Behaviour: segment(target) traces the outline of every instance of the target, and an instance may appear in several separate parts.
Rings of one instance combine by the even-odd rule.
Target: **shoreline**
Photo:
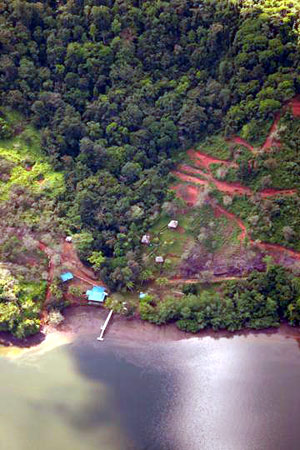
[[[232,332],[225,330],[215,331],[211,329],[205,329],[195,334],[182,331],[178,329],[174,323],[163,325],[155,325],[135,317],[131,318],[126,318],[119,315],[114,315],[105,334],[105,341],[109,341],[114,342],[118,341],[123,344],[140,343],[152,343],[178,341],[190,339],[199,339],[209,337],[216,340],[223,338],[231,339],[237,336],[251,337],[268,336],[278,336],[296,340],[300,347],[300,327],[293,327],[284,322],[277,328],[268,328],[260,330],[248,329]],[[19,352],[45,348],[52,349],[53,345],[57,346],[73,342],[79,339],[95,339],[99,335],[101,326],[107,315],[107,310],[95,308],[88,306],[69,306],[64,312],[65,321],[57,327],[44,326],[38,334],[21,340],[16,338],[7,332],[0,332],[0,348],[9,350],[14,349]]]

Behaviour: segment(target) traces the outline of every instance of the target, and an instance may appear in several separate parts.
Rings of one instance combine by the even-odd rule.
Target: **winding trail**
[[[211,203],[211,205],[217,217],[221,215],[223,215],[232,221],[236,223],[239,228],[241,229],[241,233],[239,237],[239,241],[243,242],[248,234],[246,227],[242,221],[242,220],[232,213],[222,207],[218,204],[215,205]]]
[[[178,166],[178,170],[171,173],[183,181],[192,183],[198,185],[208,185],[212,183],[216,186],[218,190],[224,193],[232,195],[242,195],[253,196],[254,192],[248,187],[244,186],[239,183],[231,183],[220,181],[213,177],[211,173],[206,173],[199,169],[184,164]],[[278,189],[268,188],[257,193],[264,198],[273,197],[279,195],[285,195],[283,196],[293,195],[297,193],[297,189]],[[198,175],[206,178],[205,180],[197,178],[190,175]]]
[[[296,97],[289,103],[289,104],[291,108],[292,112],[295,117],[300,117],[300,95]]]
[[[267,152],[273,147],[278,147],[280,146],[280,142],[277,140],[275,136],[274,136],[277,130],[279,121],[281,116],[279,112],[276,116],[271,128],[269,134],[266,139],[265,143],[263,144],[262,149],[263,150]]]
[[[237,164],[231,161],[216,158],[206,154],[202,152],[191,149],[187,151],[187,154],[192,161],[199,161],[202,167],[209,169],[210,165],[213,164],[222,164],[228,167],[233,166],[237,167]]]
[[[254,154],[256,154],[256,150],[255,149],[252,145],[242,138],[238,136],[234,136],[233,138],[228,141],[230,141],[243,146],[249,150]]]

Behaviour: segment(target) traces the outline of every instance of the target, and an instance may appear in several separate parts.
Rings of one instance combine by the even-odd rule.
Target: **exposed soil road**
[[[250,188],[237,183],[228,183],[224,181],[217,180],[213,175],[210,166],[215,163],[222,164],[225,168],[237,166],[235,162],[222,160],[192,149],[187,152],[192,164],[181,164],[172,174],[184,183],[176,185],[171,187],[176,193],[176,195],[186,201],[187,205],[192,207],[197,204],[197,199],[204,186],[214,184],[218,190],[230,196],[239,195],[244,195],[251,196],[255,194]],[[239,238],[241,242],[248,236],[250,244],[268,253],[275,255],[286,255],[296,261],[300,261],[300,252],[285,247],[277,244],[273,244],[262,242],[258,243],[252,240],[243,221],[232,213],[231,213],[211,199],[210,202],[214,211],[217,216],[222,214],[235,223],[242,230]],[[275,146],[281,145],[276,139],[276,132],[280,118],[280,114],[277,114],[268,136],[260,151],[268,151]],[[298,192],[293,189],[285,189],[279,190],[270,188],[260,191],[259,194],[264,198],[272,197],[278,195],[285,196],[294,195]],[[300,117],[300,96],[288,103],[285,108],[290,107],[295,116]],[[257,150],[246,141],[239,137],[233,137],[231,141],[244,146],[252,152],[256,154]],[[194,280],[185,280],[185,282],[197,282]],[[169,281],[174,283],[179,281],[174,279]]]

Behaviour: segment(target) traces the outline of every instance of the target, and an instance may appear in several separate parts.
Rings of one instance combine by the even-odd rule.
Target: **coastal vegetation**
[[[192,291],[181,298],[168,297],[162,300],[155,296],[148,295],[141,300],[139,310],[142,319],[159,325],[174,321],[179,329],[195,333],[204,329],[237,331],[243,329],[258,329],[279,326],[281,321],[285,320],[294,325],[300,325],[300,279],[292,276],[281,267],[269,264],[268,270],[264,273],[254,271],[247,279],[239,281],[230,281],[217,290],[207,290],[203,289],[198,293],[192,284]]]

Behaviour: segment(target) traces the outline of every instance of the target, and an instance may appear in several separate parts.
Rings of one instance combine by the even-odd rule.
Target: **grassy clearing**
[[[296,188],[300,189],[300,154],[299,150],[300,146],[300,120],[287,114],[280,119],[278,126],[277,136],[280,142],[279,146],[268,152],[260,152],[255,157],[252,155],[247,156],[246,154],[238,158],[239,169],[235,173],[231,173],[226,176],[226,181],[238,181],[245,185],[250,187],[254,190],[260,190],[266,187],[269,187],[277,189]],[[251,159],[254,166],[250,172],[247,168],[248,163]]]
[[[39,132],[29,125],[25,125],[23,131],[13,138],[0,140],[0,162],[10,164],[10,169],[8,175],[5,179],[0,181],[0,201],[7,200],[11,189],[15,186],[21,186],[28,189],[32,194],[41,194],[53,198],[60,194],[64,191],[64,181],[63,174],[54,171],[41,150]],[[19,123],[24,123],[20,115],[11,111],[6,111],[5,118],[12,127]]]
[[[208,205],[204,205],[190,210],[186,214],[176,217],[179,222],[179,230],[173,231],[167,228],[170,217],[166,216],[162,216],[154,225],[150,231],[151,237],[151,246],[145,250],[146,257],[145,262],[146,267],[152,272],[155,277],[169,277],[177,273],[177,268],[180,263],[184,253],[196,245],[201,243],[208,253],[212,253],[220,251],[225,246],[234,245],[238,242],[238,238],[240,231],[236,225],[229,222],[225,216],[216,217],[212,208]],[[159,256],[165,257],[165,263],[162,265],[155,263],[155,256]]]
[[[248,197],[234,197],[232,205],[228,206],[227,209],[243,220],[247,229],[250,233],[252,238],[261,240],[270,243],[279,244],[300,251],[300,235],[299,237],[300,221],[299,213],[300,207],[300,199],[296,196],[284,197],[280,197],[252,202]]]
[[[220,159],[227,160],[232,159],[232,153],[231,148],[232,148],[231,144],[224,139],[221,135],[215,135],[207,138],[204,141],[197,144],[195,148],[200,151],[207,154]]]
[[[264,122],[259,123],[259,124],[253,121],[245,125],[241,130],[240,137],[248,141],[253,147],[258,148],[262,146],[266,140],[270,132],[271,128],[273,124],[273,120],[269,120]]]

